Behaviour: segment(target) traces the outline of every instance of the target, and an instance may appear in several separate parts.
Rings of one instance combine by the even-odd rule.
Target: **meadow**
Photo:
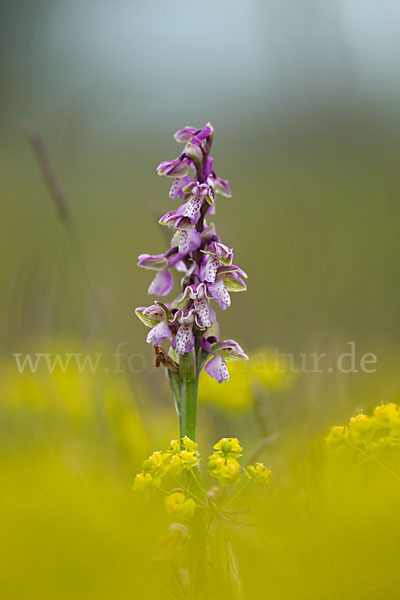
[[[16,147],[23,157],[24,179],[8,151],[6,219],[1,241],[3,256],[8,256],[2,271],[2,338],[0,430],[2,551],[0,587],[3,598],[128,598],[137,596],[179,598],[223,597],[336,598],[396,598],[398,594],[398,547],[399,451],[397,447],[383,449],[386,471],[374,461],[362,461],[355,453],[328,448],[324,440],[332,424],[343,425],[361,409],[370,414],[377,404],[398,401],[398,367],[396,281],[395,181],[391,166],[381,156],[374,171],[365,171],[371,157],[366,151],[357,157],[357,165],[310,153],[302,160],[286,151],[281,159],[268,156],[268,170],[253,164],[243,173],[234,156],[224,157],[220,143],[216,153],[226,172],[232,162],[234,198],[221,201],[217,217],[226,237],[237,247],[249,273],[249,293],[237,296],[222,323],[243,341],[250,354],[249,363],[231,363],[231,382],[220,385],[203,374],[200,385],[199,450],[205,461],[212,444],[225,435],[239,438],[244,448],[243,462],[256,455],[273,472],[268,489],[247,489],[237,502],[238,516],[216,535],[225,542],[215,555],[189,565],[184,530],[174,529],[158,494],[144,497],[131,490],[144,458],[179,435],[177,419],[163,370],[154,370],[151,348],[144,344],[142,326],[134,320],[133,306],[145,300],[146,278],[135,266],[137,253],[165,243],[151,218],[159,212],[165,188],[147,163],[147,151],[137,158],[135,178],[126,159],[86,155],[84,172],[77,171],[78,157],[66,153],[58,171],[79,233],[80,248],[97,303],[48,195],[23,134]],[[19,373],[14,353],[102,355],[101,369],[79,369],[74,363],[50,372],[45,363]],[[341,372],[334,365],[351,340],[356,340],[357,372]],[[302,354],[327,353],[320,372],[302,368]],[[360,370],[360,357],[367,352],[378,357],[372,373]],[[226,585],[226,564],[238,579],[232,589]],[[115,352],[121,342],[122,363],[116,366]],[[205,485],[212,489],[213,482],[204,469]],[[107,179],[102,179],[100,166],[108,164]],[[192,572],[189,585],[184,571]]]
[[[399,235],[400,149],[398,63],[400,10],[395,2],[244,1],[189,3],[79,1],[41,1],[8,3],[0,27],[0,428],[0,598],[6,600],[98,600],[138,598],[182,600],[322,600],[397,600],[399,596],[400,402],[400,268]],[[165,252],[172,233],[158,224],[161,215],[176,207],[164,177],[157,177],[156,166],[177,155],[172,133],[188,123],[201,127],[210,119],[217,133],[212,148],[218,175],[229,180],[232,197],[218,196],[214,222],[225,247],[225,273],[236,286],[228,251],[233,247],[236,262],[248,275],[246,293],[233,294],[230,310],[217,310],[222,340],[241,342],[224,346],[237,358],[246,353],[250,360],[227,363],[231,381],[220,383],[203,372],[199,381],[198,445],[180,434],[190,419],[178,416],[164,366],[154,367],[156,355],[134,310],[149,304],[149,271],[137,267],[138,254]],[[202,241],[193,254],[201,267],[201,252],[217,241],[206,233],[202,211],[195,225]],[[215,191],[217,184],[205,158],[210,130],[196,174]],[[175,315],[154,304],[177,340]],[[181,378],[186,353],[168,355]],[[225,356],[207,337],[209,356]],[[196,337],[197,358],[204,348]],[[190,258],[182,265],[188,277]]]

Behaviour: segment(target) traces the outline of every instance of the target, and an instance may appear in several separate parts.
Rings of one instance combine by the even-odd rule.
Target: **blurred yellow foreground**
[[[295,424],[290,434],[279,437],[264,451],[263,458],[273,471],[272,486],[266,490],[253,490],[242,496],[239,509],[246,509],[239,521],[219,533],[221,544],[228,540],[235,558],[240,585],[234,595],[218,586],[218,563],[212,565],[214,576],[209,587],[194,589],[185,585],[181,567],[182,547],[158,497],[145,498],[132,492],[133,478],[142,460],[163,441],[157,431],[149,441],[130,390],[123,376],[83,374],[74,371],[49,373],[19,374],[12,362],[2,364],[2,401],[0,406],[1,496],[0,597],[6,600],[165,598],[222,598],[227,597],[297,599],[397,599],[399,595],[399,541],[400,450],[392,447],[383,458],[390,469],[389,473],[370,462],[362,465],[351,453],[331,451],[324,442],[325,430],[316,433],[299,449]],[[223,393],[229,392],[234,406],[243,403],[247,377],[255,377],[253,371],[240,374],[242,385],[225,387]],[[200,580],[208,564],[206,556],[198,565]],[[254,448],[248,440],[245,450],[249,454]],[[267,385],[278,384],[275,379],[267,378]],[[171,405],[165,413],[173,415]]]

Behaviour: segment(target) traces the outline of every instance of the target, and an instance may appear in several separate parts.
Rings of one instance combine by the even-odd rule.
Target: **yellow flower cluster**
[[[195,467],[199,464],[200,458],[198,451],[198,444],[187,437],[180,440],[172,440],[167,451],[155,451],[143,462],[142,471],[136,475],[133,488],[138,491],[147,491],[153,487],[168,495],[164,499],[166,511],[168,515],[185,519],[193,516],[196,506],[200,505],[204,508],[209,508],[213,502],[212,494],[206,491]],[[242,469],[238,459],[242,456],[243,448],[237,438],[228,437],[220,439],[213,447],[213,453],[209,456],[208,469],[209,475],[218,479],[220,484],[224,488],[240,481]],[[254,482],[262,487],[268,487],[271,477],[271,471],[260,462],[243,469],[249,483]],[[174,482],[179,484],[179,488],[176,488],[170,493],[161,487],[162,478],[168,473]],[[190,472],[193,478],[192,485],[183,485],[175,478],[184,471]]]
[[[362,411],[355,416],[351,417],[347,426],[332,426],[329,433],[325,438],[326,443],[333,448],[338,448],[343,445],[347,445],[365,451],[374,451],[389,446],[395,446],[400,445],[400,410],[398,405],[394,403],[388,403],[377,406],[374,410],[372,416],[369,416]]]
[[[241,473],[241,468],[238,459],[242,454],[242,448],[239,442],[236,438],[222,438],[218,443],[213,446],[214,453],[209,456],[208,471],[210,475],[218,479],[222,486],[226,487],[239,481]],[[248,479],[256,483],[262,487],[268,487],[271,477],[271,471],[261,463],[256,463],[245,468],[244,472]]]
[[[225,457],[219,454],[213,454],[209,456],[208,470],[209,474],[219,480],[222,486],[228,486],[239,481],[240,477],[240,465],[237,459]]]
[[[213,446],[214,453],[209,456],[208,467],[208,471],[211,477],[215,477],[219,480],[220,484],[224,487],[238,482],[240,478],[240,465],[237,459],[241,456],[242,448],[238,439],[236,438],[223,438]]]
[[[208,471],[211,476],[217,478],[224,487],[228,486],[239,481],[241,473],[240,469],[240,465],[237,459],[241,456],[242,448],[237,438],[222,438],[219,442],[215,444],[213,448],[214,452],[209,456]]]
[[[170,471],[171,473],[178,474],[185,470],[190,470],[198,464],[200,459],[197,449],[198,445],[186,436],[182,440],[182,444],[177,440],[172,440],[168,451],[157,451],[152,453],[142,464],[142,472],[137,474],[135,479],[133,488],[137,491],[145,491],[152,487],[159,488],[163,477]]]
[[[236,438],[223,438],[213,446],[214,451],[226,457],[235,458],[242,456],[242,452],[243,448],[242,448],[238,439]]]

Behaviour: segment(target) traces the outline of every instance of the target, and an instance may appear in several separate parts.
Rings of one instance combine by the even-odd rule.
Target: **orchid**
[[[206,365],[205,370],[210,376],[214,378],[220,383],[229,380],[229,374],[226,363],[232,360],[247,360],[248,357],[238,343],[232,340],[219,341],[212,337],[209,338],[203,341],[203,348],[207,350],[213,357]]]
[[[138,307],[135,313],[143,323],[151,329],[146,340],[157,348],[165,341],[170,341],[170,346],[165,364],[180,419],[181,437],[196,438],[198,380],[202,369],[220,383],[229,380],[227,361],[248,358],[238,343],[233,340],[218,341],[219,327],[213,301],[224,311],[231,305],[230,292],[245,291],[247,274],[233,263],[234,250],[223,243],[217,234],[214,224],[208,218],[216,212],[216,196],[232,197],[228,181],[217,176],[214,169],[213,157],[209,156],[214,135],[214,128],[209,122],[201,130],[188,125],[175,133],[174,137],[177,142],[184,144],[183,151],[176,159],[161,162],[157,169],[158,174],[174,179],[169,191],[169,197],[182,203],[167,212],[160,218],[159,223],[174,230],[170,248],[163,254],[140,254],[137,266],[155,271],[155,276],[147,291],[152,296],[167,296],[172,292],[174,283],[173,272],[181,273],[181,292],[176,299],[164,304],[156,300],[148,307]]]
[[[146,307],[139,307],[134,311],[138,317],[146,326],[151,327],[151,331],[148,333],[146,342],[156,345],[161,344],[164,340],[172,338],[172,332],[167,319],[173,317],[165,305],[159,303]]]

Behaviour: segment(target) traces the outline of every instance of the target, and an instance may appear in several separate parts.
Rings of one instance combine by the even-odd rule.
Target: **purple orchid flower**
[[[191,352],[195,343],[195,339],[193,330],[195,319],[195,312],[193,308],[189,310],[180,310],[175,313],[173,322],[178,324],[178,329],[176,334],[172,341],[172,347],[177,353],[182,355]]]
[[[164,296],[168,295],[173,289],[173,278],[169,270],[171,268],[181,261],[184,256],[185,255],[180,253],[178,248],[172,248],[167,253],[155,255],[141,254],[137,264],[143,268],[157,271],[157,272],[148,289],[148,295]]]
[[[221,265],[231,265],[233,258],[233,250],[221,243],[216,241],[212,241],[207,244],[206,249],[202,250],[203,256],[200,269],[200,279],[209,283],[214,283],[217,272]]]
[[[203,348],[207,350],[213,357],[207,364],[205,367],[205,371],[219,383],[225,381],[229,381],[229,374],[226,362],[234,360],[247,360],[248,358],[239,344],[233,340],[215,341],[211,338],[212,342],[205,340],[202,344]]]
[[[146,326],[151,327],[151,331],[148,333],[146,341],[155,345],[161,344],[164,340],[172,338],[172,332],[169,323],[173,318],[167,307],[159,302],[158,304],[154,304],[148,307],[139,307],[134,311],[138,317]]]
[[[178,229],[189,229],[195,226],[200,218],[202,206],[204,201],[210,204],[213,202],[210,187],[206,184],[201,184],[193,182],[183,189],[183,192],[185,192],[186,202],[177,209],[169,212],[162,216],[159,222],[161,224],[171,226]]]
[[[146,254],[140,254],[137,265],[148,270],[155,270],[157,272],[148,289],[148,295],[164,296],[169,294],[173,288],[173,279],[168,269],[168,259],[165,254],[152,255]]]
[[[138,261],[137,265],[146,269],[153,270],[162,270],[168,265],[168,261],[164,254],[151,255],[146,253],[147,254],[139,254]]]
[[[178,142],[190,142],[198,145],[205,139],[210,136],[213,131],[211,124],[207,124],[203,129],[199,130],[193,127],[189,126],[177,131],[174,135],[174,139]]]
[[[220,334],[216,313],[212,305],[214,300],[223,311],[231,305],[230,292],[245,291],[247,274],[233,263],[233,250],[222,242],[216,233],[214,223],[207,223],[209,215],[215,214],[216,199],[219,195],[230,197],[231,191],[227,180],[222,179],[215,174],[213,158],[209,155],[214,135],[214,128],[208,122],[202,129],[187,126],[175,133],[175,141],[185,144],[182,152],[177,159],[162,162],[157,168],[158,174],[174,178],[168,194],[172,200],[182,200],[181,205],[161,216],[160,223],[174,229],[170,247],[164,254],[140,254],[137,265],[156,272],[147,292],[160,297],[169,294],[173,288],[172,269],[181,273],[181,294],[167,306],[155,300],[151,306],[136,308],[136,315],[151,329],[147,336],[147,342],[157,345],[168,339],[176,354],[173,360],[181,365],[196,364],[200,372],[205,365],[206,372],[220,382],[229,380],[226,361],[247,358],[241,347],[233,340],[219,341],[215,336]],[[202,336],[201,353],[194,341]],[[186,357],[189,353],[193,354],[193,358]]]
[[[186,142],[191,141],[193,137],[196,133],[198,130],[195,128],[190,126],[186,126],[186,127],[182,129],[177,131],[174,135],[174,139],[178,142]]]
[[[196,284],[190,285],[186,287],[181,299],[180,302],[184,302],[186,300],[193,300],[193,308],[195,312],[195,323],[201,328],[209,328],[216,320],[216,315],[215,311],[211,306],[209,302],[211,295],[209,295],[206,284],[202,282]]]
[[[229,292],[237,292],[244,291],[248,288],[243,280],[248,275],[242,270],[234,265],[230,266],[224,266],[219,268],[217,272],[214,280],[212,283],[208,282],[207,286],[210,293],[222,310],[226,310],[231,304]]]

